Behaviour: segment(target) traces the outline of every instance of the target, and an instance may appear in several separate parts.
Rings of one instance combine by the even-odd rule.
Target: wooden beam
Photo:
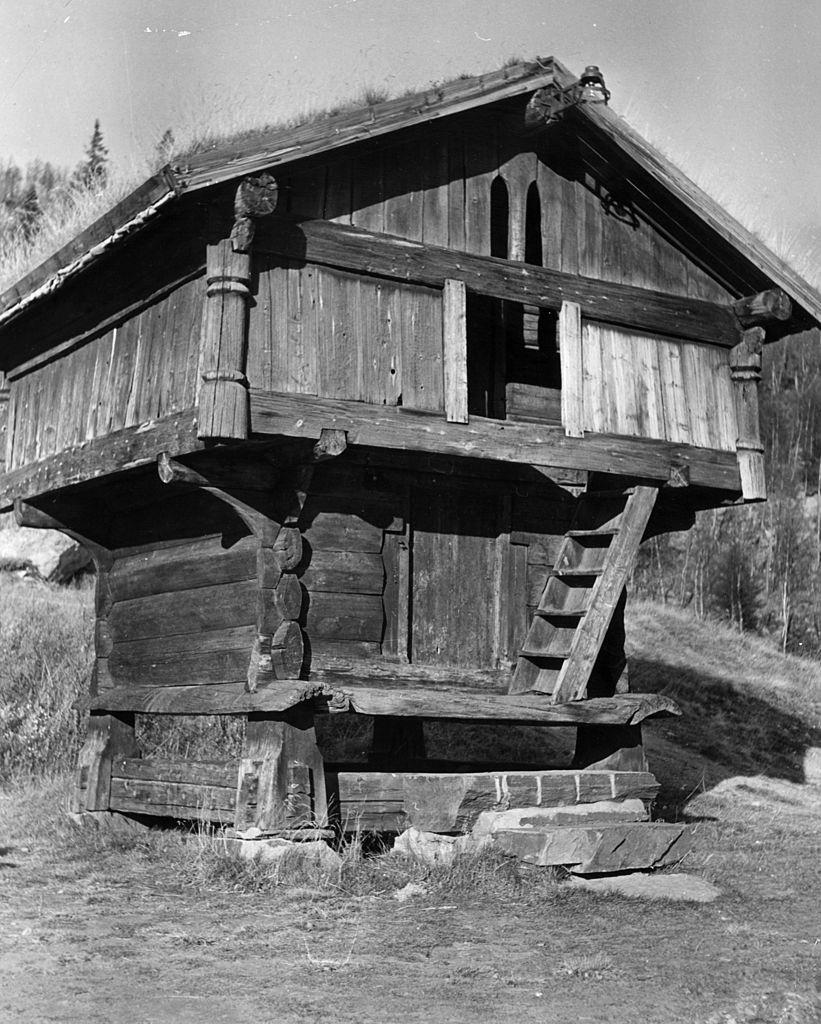
[[[463,281],[447,278],[444,283],[443,305],[444,379],[446,421],[457,423],[468,423],[467,340],[466,318],[467,314],[466,288]]]
[[[136,425],[88,442],[45,459],[13,470],[0,477],[0,511],[9,511],[15,498],[32,498],[58,489],[151,463],[162,450],[174,455],[200,449],[204,446],[196,437],[196,410],[188,410],[168,417]]]
[[[270,252],[304,261],[440,287],[449,279],[462,281],[467,290],[507,300],[559,310],[564,301],[579,303],[583,318],[730,348],[741,340],[741,328],[730,306],[621,284],[617,284],[492,257],[474,255],[319,220],[294,221],[273,217],[259,224],[254,244],[255,251]]]
[[[313,438],[323,426],[346,430],[349,444],[380,448],[582,470],[668,481],[673,464],[689,467],[691,485],[740,493],[740,484],[735,454],[657,440],[588,433],[582,438],[568,438],[562,428],[546,425],[471,417],[469,424],[449,424],[437,413],[251,389],[251,430],[257,439],[279,435]]]
[[[302,704],[309,704],[315,711],[335,713],[352,712],[359,714],[553,725],[573,725],[586,724],[621,725],[636,724],[651,716],[680,714],[674,702],[660,695],[631,693],[555,705],[548,695],[531,693],[513,696],[466,684],[464,671],[447,678],[441,671],[437,680],[420,678],[416,665],[406,678],[398,674],[392,680],[385,676],[353,676],[318,672],[308,681],[289,679],[260,681],[256,691],[249,694],[241,682],[186,686],[134,686],[109,688],[92,697],[84,705],[94,710],[129,711],[162,714],[218,714],[279,713]]]
[[[323,761],[317,745],[312,715],[304,708],[279,718],[254,713],[248,716],[238,774],[235,827],[242,829],[253,826],[266,831],[295,826],[324,826],[327,821],[327,803]]]
[[[561,419],[566,435],[579,438],[584,436],[583,377],[583,363],[581,309],[578,303],[565,301],[561,306],[558,323],[558,339],[561,369]]]
[[[788,296],[781,289],[775,288],[753,295],[740,298],[732,303],[733,310],[740,324],[745,328],[757,326],[762,326],[775,321],[788,321],[792,315],[792,303]]]

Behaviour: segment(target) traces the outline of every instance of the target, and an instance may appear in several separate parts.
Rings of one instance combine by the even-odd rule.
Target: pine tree
[[[86,151],[86,160],[77,167],[76,178],[81,185],[88,188],[98,188],[104,186],[107,180],[107,173],[108,151],[104,144],[99,119],[95,119],[93,133]]]

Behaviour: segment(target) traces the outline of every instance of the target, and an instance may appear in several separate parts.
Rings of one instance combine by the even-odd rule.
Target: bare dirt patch
[[[58,812],[66,783],[13,788],[0,798],[3,841],[0,872],[2,895],[0,1018],[5,1022],[216,1022],[243,1019],[259,1022],[424,1022],[522,1021],[681,1024],[796,1021],[808,1024],[821,1020],[821,933],[818,910],[821,863],[816,794],[801,784],[763,794],[761,780],[736,780],[731,796],[704,794],[689,809],[699,821],[697,851],[683,867],[719,885],[723,895],[715,903],[702,905],[594,894],[563,887],[540,870],[494,865],[485,873],[440,875],[416,865],[359,870],[325,885],[264,884],[249,894],[246,880],[203,872],[195,841],[166,833],[77,833]],[[393,898],[411,879],[424,890],[407,900]],[[751,800],[737,799],[745,784],[753,788]]]

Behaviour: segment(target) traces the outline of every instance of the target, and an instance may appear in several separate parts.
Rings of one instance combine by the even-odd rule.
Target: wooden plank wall
[[[738,432],[727,349],[671,340],[588,323],[584,325],[582,351],[583,397],[582,421],[587,431],[661,439],[726,451],[735,451]]]
[[[482,255],[505,255],[514,260],[533,258],[534,242],[528,235],[528,193],[541,219],[541,262],[551,269],[724,302],[730,293],[674,244],[657,204],[628,179],[623,167],[615,174],[594,144],[575,139],[561,127],[534,137],[520,134],[521,105],[449,119],[448,124],[409,130],[329,162],[308,162],[284,180],[290,211]],[[251,312],[249,381],[270,390],[442,410],[441,302],[439,292],[273,259],[260,270],[258,302]],[[678,378],[656,372],[656,358],[646,344],[588,324],[585,342],[595,349],[590,358],[591,376],[600,358],[603,380],[618,390],[617,375],[628,371],[634,379],[628,390],[646,388],[650,402],[655,390],[674,390],[667,404],[676,409]],[[638,424],[628,409],[600,422],[618,422],[621,433],[684,440],[661,430],[662,417],[651,408]],[[508,214],[506,254],[491,239],[491,188],[498,177],[506,184]],[[702,346],[690,357],[697,377],[721,359]],[[468,321],[474,348],[491,342],[479,339],[469,296]],[[524,311],[524,327],[533,326],[533,312]],[[713,433],[724,444],[723,427]]]
[[[196,279],[182,284],[149,307],[59,357],[39,365],[10,380],[8,441],[6,453],[8,471],[109,433],[191,408],[196,402],[196,382],[204,281]]]
[[[415,409],[443,410],[442,295],[438,290],[354,275],[313,266],[298,267],[292,260],[266,266],[261,259],[258,296],[250,311],[248,378],[252,385],[270,390],[368,402],[380,405],[404,405]]]

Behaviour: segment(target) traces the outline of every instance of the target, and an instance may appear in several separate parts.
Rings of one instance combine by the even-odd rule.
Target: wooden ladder
[[[518,659],[509,690],[512,695],[533,691],[552,694],[553,704],[584,698],[589,680],[657,498],[657,487],[637,486],[628,491],[584,492],[580,497],[573,523],[574,527],[565,534]]]

